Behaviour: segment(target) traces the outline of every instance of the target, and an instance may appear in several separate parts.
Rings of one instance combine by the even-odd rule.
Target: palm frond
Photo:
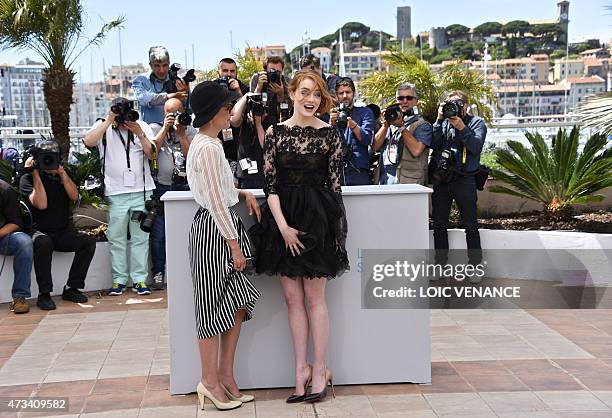
[[[606,135],[612,135],[612,92],[608,92],[589,97],[582,103],[578,106],[578,111],[581,117],[584,127],[589,128],[596,132]]]
[[[416,85],[419,98],[419,108],[424,117],[432,122],[436,119],[438,106],[440,100],[444,94],[452,90],[462,90],[467,94],[469,102],[476,105],[479,115],[489,122],[491,118],[491,106],[496,106],[497,100],[491,87],[487,85],[481,73],[465,68],[458,63],[445,67],[439,74],[433,71],[426,62],[418,59],[416,55],[392,49],[384,59],[390,66],[390,70],[386,72],[377,72],[360,83],[360,90],[365,99],[373,103],[383,106],[394,100],[396,86],[406,81]]]

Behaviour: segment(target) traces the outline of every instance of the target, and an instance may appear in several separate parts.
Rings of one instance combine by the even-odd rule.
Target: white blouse
[[[219,139],[198,133],[191,143],[187,157],[186,170],[188,183],[195,200],[200,206],[208,210],[221,234],[226,239],[238,239],[238,234],[230,215],[229,208],[239,202],[239,195],[234,183],[233,175],[229,164],[225,158],[223,147]]]

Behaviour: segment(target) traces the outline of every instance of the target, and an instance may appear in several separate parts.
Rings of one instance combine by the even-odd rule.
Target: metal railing
[[[559,128],[565,128],[569,130],[575,126],[582,126],[579,115],[549,115],[494,118],[489,125],[485,149],[501,147],[509,140],[516,140],[527,143],[525,133],[537,131],[548,141],[556,133]],[[0,127],[0,147],[13,147],[21,151],[41,138],[40,134],[51,137],[51,127]],[[86,148],[83,143],[84,136],[92,127],[70,127],[71,152],[86,153]],[[581,129],[581,145],[592,134],[591,129]],[[18,133],[32,130],[34,134]]]

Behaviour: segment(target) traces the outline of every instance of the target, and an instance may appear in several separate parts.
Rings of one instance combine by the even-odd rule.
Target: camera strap
[[[129,169],[131,168],[130,157],[130,145],[131,143],[135,145],[134,136],[132,132],[128,130],[128,139],[127,144],[121,133],[122,132],[118,129],[117,128],[117,132],[123,145],[124,149],[126,153],[127,167]]]
[[[153,90],[156,94],[160,94],[160,93],[164,92],[166,85],[166,80],[161,80],[157,79],[154,75],[154,73],[151,73],[149,77]],[[163,84],[160,90],[158,91],[156,88],[155,84],[156,80]]]

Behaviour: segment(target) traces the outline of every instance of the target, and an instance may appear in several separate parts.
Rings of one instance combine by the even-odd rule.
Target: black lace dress
[[[320,128],[278,125],[274,125],[266,135],[264,147],[265,194],[278,194],[282,211],[288,225],[301,232],[299,238],[305,247],[299,256],[293,256],[290,250],[285,248],[285,243],[267,203],[262,206],[262,221],[250,229],[251,237],[255,247],[257,273],[277,274],[293,278],[335,278],[349,268],[345,244],[347,227],[341,193],[340,176],[342,165],[341,140],[336,129],[328,127]]]

